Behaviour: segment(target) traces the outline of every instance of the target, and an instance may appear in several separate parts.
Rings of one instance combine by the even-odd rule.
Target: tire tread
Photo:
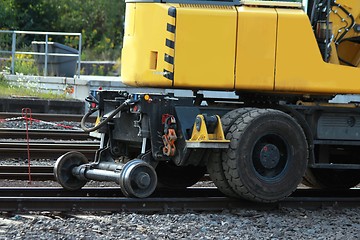
[[[273,202],[281,199],[271,200],[259,197],[253,194],[247,187],[244,183],[244,179],[242,179],[239,173],[237,163],[238,159],[238,155],[236,150],[240,143],[242,139],[244,133],[249,125],[257,118],[261,115],[268,114],[279,114],[287,117],[291,117],[290,116],[280,111],[272,109],[254,109],[243,114],[238,118],[234,122],[228,131],[226,137],[227,139],[231,140],[231,147],[225,151],[222,155],[222,160],[224,172],[228,182],[232,189],[239,195],[247,199],[260,202]],[[305,135],[303,131],[299,131],[303,136],[305,140]],[[299,129],[301,129],[300,125],[294,120],[294,123],[298,125]],[[308,147],[307,150],[307,157],[308,155]]]
[[[207,169],[211,179],[219,190],[223,193],[228,196],[235,197],[239,197],[239,195],[233,190],[229,184],[224,172],[228,171],[228,168],[224,169],[223,166],[222,159],[221,155],[223,154],[223,150],[212,150],[209,161],[207,165]],[[234,122],[245,113],[253,109],[254,108],[238,108],[240,109],[235,109],[225,114],[221,119],[224,135],[226,136],[228,131]]]

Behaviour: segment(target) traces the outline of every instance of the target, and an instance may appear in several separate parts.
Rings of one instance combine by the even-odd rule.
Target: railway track
[[[46,121],[67,121],[80,122],[83,116],[84,115],[72,114],[58,114],[38,113],[32,113],[31,115],[33,119],[38,119]],[[17,117],[21,117],[23,113],[9,112],[0,112],[0,119],[5,119]],[[96,117],[92,116],[90,116],[87,120],[92,123],[94,123],[96,119]]]
[[[65,212],[84,211],[119,211],[144,212],[205,211],[221,211],[225,209],[243,208],[262,209],[272,209],[282,207],[292,207],[313,208],[338,206],[343,207],[360,207],[360,189],[353,189],[341,192],[335,191],[323,191],[299,189],[289,197],[277,203],[265,204],[254,203],[244,200],[233,199],[225,197],[216,189],[200,188],[191,188],[184,191],[165,191],[157,192],[149,198],[139,199],[125,198],[119,188],[85,188],[80,191],[72,192],[66,191],[60,188],[0,188],[0,211],[18,212],[39,211],[61,211]],[[86,141],[91,138],[81,130],[57,130],[31,129],[29,133],[31,158],[55,158],[69,151],[80,151],[91,159],[99,146],[99,141]],[[25,140],[26,133],[24,129],[0,129],[0,138],[24,139],[18,140],[0,141],[1,158],[27,157],[27,144]],[[29,176],[28,166],[20,166],[2,165],[0,169],[0,179],[28,180]],[[31,166],[31,180],[54,180],[53,166]],[[82,116],[78,115],[73,116],[65,115],[33,114],[31,117],[49,121],[57,121],[61,120],[72,121],[80,121]],[[19,114],[0,114],[0,119],[19,116]],[[52,139],[50,140],[40,141],[40,139]],[[60,139],[65,141],[55,141]]]
[[[24,180],[28,180],[29,178],[29,171],[28,166],[8,165],[0,165],[0,179]],[[31,179],[35,181],[39,181],[54,180],[53,167],[54,166],[47,166],[38,165],[34,166],[31,166],[30,171]]]
[[[99,146],[99,142],[95,141],[89,141],[87,142],[81,141],[76,142],[72,141],[56,141],[50,142],[30,142],[29,146],[30,150],[31,158],[52,159],[56,159],[61,155],[67,152],[72,151],[79,151],[89,158],[93,158],[96,150],[98,150]],[[19,158],[27,158],[27,143],[23,141],[21,142],[16,141],[12,142],[0,142],[0,159]]]
[[[99,147],[99,142],[90,137],[89,134],[81,130],[72,130],[64,129],[66,130],[43,129],[29,129],[28,131],[30,143],[29,145],[31,158],[44,158],[55,159],[66,152],[73,151],[80,151],[91,160],[94,156],[95,152]],[[25,129],[11,128],[0,128],[0,154],[0,159],[17,158],[27,158],[27,148],[26,131]],[[44,121],[72,121],[79,122],[83,115],[53,114],[37,114],[37,113],[30,116],[35,119],[40,119]],[[21,113],[8,113],[0,112],[0,120],[15,118],[22,116]],[[89,121],[91,122],[95,120],[95,117],[91,117]]]
[[[352,189],[344,191],[337,191],[310,189],[302,189],[300,188],[289,197],[277,203],[263,204],[256,203],[245,200],[227,198],[215,188],[189,188],[185,190],[158,190],[149,198],[144,199],[128,198],[124,197],[120,189],[112,187],[91,188],[87,187],[75,192],[67,191],[61,188],[25,187],[2,187],[0,190],[0,211],[18,212],[39,211],[55,211],[70,212],[93,211],[111,211],[142,212],[146,213],[153,212],[209,211],[218,211],[248,208],[268,210],[284,207],[291,208],[302,208],[311,209],[327,207],[360,207],[360,188]],[[20,166],[4,165],[0,167],[0,179],[9,179],[28,180],[28,170],[27,166]],[[53,166],[31,166],[31,176],[32,180],[54,180],[53,171]]]
[[[55,159],[66,152],[73,151],[79,151],[83,153],[90,159],[94,157],[95,152],[99,147],[99,141],[94,140],[86,133],[80,130],[64,130],[42,129],[29,129],[29,135],[30,143],[29,145],[31,158],[46,158]],[[27,152],[26,131],[25,129],[4,128],[0,128],[0,138],[4,140],[0,141],[0,159],[15,158],[27,158]]]
[[[122,196],[120,189],[116,188],[85,188],[79,191],[73,192],[65,191],[59,188],[0,188],[0,211],[15,212],[44,211],[79,212],[97,212],[101,211],[120,212],[142,212],[146,213],[161,212],[206,211],[218,211],[240,209],[246,208],[268,210],[284,207],[295,208],[305,208],[309,209],[329,207],[359,207],[360,203],[360,189],[352,189],[347,191],[337,192],[318,191],[305,189],[299,189],[291,196],[277,203],[262,204],[238,199],[233,199],[225,197],[214,188],[190,188],[183,191],[168,191],[156,192],[149,198],[142,199],[134,198],[126,198]]]
[[[29,178],[29,170],[28,166],[22,165],[0,165],[0,179],[26,180],[30,179]],[[35,181],[41,181],[54,180],[53,170],[53,166],[35,165],[31,165],[30,169],[31,179]],[[211,181],[210,177],[206,174],[201,180],[202,181]]]
[[[64,130],[42,129],[29,129],[28,133],[29,135],[29,139],[49,139],[60,140],[58,139],[65,140],[81,140],[83,141],[88,140],[93,138],[87,133],[81,130]],[[12,128],[0,128],[0,138],[5,139],[25,139],[26,137],[26,130],[24,129]]]

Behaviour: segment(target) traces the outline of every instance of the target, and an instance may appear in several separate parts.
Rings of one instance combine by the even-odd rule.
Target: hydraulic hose
[[[92,132],[97,130],[104,126],[107,123],[117,114],[127,106],[131,104],[132,102],[131,100],[127,100],[118,107],[104,120],[94,127],[88,128],[85,125],[85,123],[88,117],[95,112],[98,111],[98,108],[91,109],[85,114],[81,120],[81,128],[86,132]]]
[[[356,23],[355,20],[354,16],[342,6],[339,4],[334,4],[334,6],[336,6],[342,10],[349,18],[350,16],[351,21],[350,25],[345,27],[345,29],[343,33],[334,41],[335,43],[336,48],[338,51],[338,48],[341,42],[343,42],[347,40],[347,38],[344,38],[347,33],[348,33],[350,29],[354,27],[355,23]],[[340,56],[338,56],[339,61],[348,65],[349,66],[356,67],[356,66],[349,62],[345,60]]]

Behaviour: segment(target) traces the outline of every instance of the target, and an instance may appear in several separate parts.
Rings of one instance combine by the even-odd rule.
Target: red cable
[[[29,184],[31,184],[31,169],[30,156],[30,152],[29,135],[28,126],[28,122],[30,119],[30,124],[31,126],[32,116],[31,109],[29,108],[23,108],[22,111],[22,116],[25,120],[26,124],[26,132],[27,146],[28,164],[28,170]],[[27,116],[30,115],[30,117]]]

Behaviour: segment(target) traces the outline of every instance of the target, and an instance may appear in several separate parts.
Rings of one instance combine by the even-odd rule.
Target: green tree
[[[58,13],[56,3],[56,1],[52,0],[13,0],[14,7],[15,11],[15,16],[19,30],[45,31],[52,31],[56,30],[57,25]]]
[[[125,6],[124,1],[114,0],[74,0],[70,1],[66,0],[58,0],[59,5],[60,23],[59,28],[63,31],[80,32],[82,33],[84,42],[83,46],[85,50],[90,49],[97,55],[107,53],[109,58],[116,58],[119,54],[122,43],[123,31],[123,18]],[[103,56],[104,59],[107,56]]]
[[[72,32],[81,32],[83,39],[83,49],[85,50],[84,57],[87,59],[99,59],[99,57],[105,59],[115,59],[119,56],[122,43],[123,31],[123,25],[125,4],[123,0],[28,0],[0,0],[0,29],[39,31]],[[66,44],[77,48],[77,39],[69,37],[64,40]],[[27,45],[34,39],[28,35],[24,39]],[[63,41],[63,38],[52,37],[56,41]],[[20,35],[19,39],[23,38]]]
[[[13,0],[1,0],[0,3],[0,28],[1,30],[8,29],[13,29],[17,27],[17,23],[15,17],[15,10],[13,2]]]

